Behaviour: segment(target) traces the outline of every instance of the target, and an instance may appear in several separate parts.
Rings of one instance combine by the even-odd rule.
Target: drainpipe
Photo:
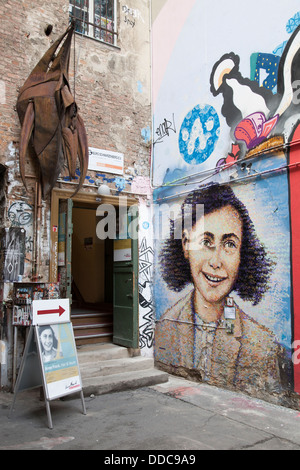
[[[34,250],[33,271],[32,280],[35,282],[40,278],[39,273],[39,263],[40,255],[39,257],[40,236],[41,214],[41,183],[39,178],[35,185],[35,194],[34,217]]]

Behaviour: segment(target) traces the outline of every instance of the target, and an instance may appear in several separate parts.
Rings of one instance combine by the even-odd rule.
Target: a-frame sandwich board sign
[[[69,299],[56,299],[54,300],[45,300],[33,301],[32,306],[32,324],[30,328],[19,372],[14,391],[14,399],[12,404],[11,411],[13,410],[18,392],[39,387],[43,387],[45,399],[49,429],[53,428],[49,401],[80,391],[83,413],[86,414],[82,385],[72,325],[70,321],[69,308]]]

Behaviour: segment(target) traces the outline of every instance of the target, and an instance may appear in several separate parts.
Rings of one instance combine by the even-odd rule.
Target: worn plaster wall
[[[105,183],[117,192],[130,191],[133,179],[137,176],[149,177],[150,113],[150,76],[149,71],[150,57],[148,0],[143,1],[117,2],[118,20],[118,39],[116,48],[76,33],[73,41],[70,64],[70,83],[87,130],[90,147],[123,153],[125,160],[125,171],[123,176],[116,177],[112,174],[88,172],[86,183],[96,188],[95,184]],[[35,187],[37,170],[35,162],[28,161],[26,168],[29,189],[27,194],[19,178],[18,151],[20,127],[15,107],[19,89],[41,56],[67,27],[69,18],[69,2],[60,0],[49,4],[43,1],[31,2],[1,1],[1,33],[0,98],[1,102],[0,121],[0,163],[6,166],[8,176],[6,210],[6,224],[22,225],[23,221],[20,211],[26,211],[26,221],[27,253],[24,280],[30,280],[31,243],[33,235],[33,218]],[[43,254],[39,267],[39,274],[45,282],[48,276],[49,216],[49,201],[43,201],[42,206],[43,230],[41,234],[40,250]],[[53,26],[52,33],[47,37],[44,30],[49,23]],[[63,173],[60,178],[67,184],[68,178]],[[18,206],[18,219],[14,214]]]
[[[150,124],[150,76],[149,72],[150,56],[149,29],[149,17],[148,0],[140,2],[134,1],[129,4],[124,1],[119,2],[118,8],[119,20],[119,31],[118,48],[103,46],[100,50],[98,43],[77,34],[75,41],[75,59],[76,95],[79,103],[85,103],[80,108],[85,121],[91,147],[108,149],[124,153],[125,157],[125,183],[128,191],[131,177],[138,175],[149,176],[149,146],[150,136],[144,133]]]
[[[276,6],[267,0],[251,2],[251,9],[243,2],[208,2],[204,0],[188,0],[183,11],[181,1],[153,2],[152,42],[153,46],[153,183],[156,208],[164,214],[163,223],[155,225],[154,259],[155,351],[156,363],[167,370],[219,386],[239,390],[287,406],[298,407],[299,379],[298,348],[299,344],[298,263],[298,195],[299,79],[299,5],[292,0]],[[191,207],[200,208],[195,218],[189,217]],[[195,233],[198,237],[192,249],[191,241]]]
[[[78,34],[73,38],[70,65],[70,83],[88,134],[89,147],[116,152],[124,154],[124,175],[88,170],[83,190],[96,193],[100,184],[109,185],[113,195],[132,193],[132,188],[140,177],[149,183],[150,169],[149,165],[151,132],[150,41],[150,12],[148,0],[133,0],[129,2],[117,0],[117,22],[118,38],[116,47]],[[18,91],[42,55],[65,30],[69,22],[69,0],[55,0],[50,3],[45,1],[1,0],[0,45],[1,58],[0,71],[0,164],[6,167],[5,183],[1,188],[1,211],[3,227],[25,229],[24,269],[15,273],[13,281],[49,281],[50,235],[50,199],[42,201],[41,207],[37,209],[37,163],[29,159],[26,164],[27,193],[21,181],[18,162],[19,156],[20,125],[16,110]],[[2,376],[1,384],[9,382],[12,349],[11,338],[6,333],[10,317],[2,310],[2,336],[8,347],[7,371]],[[63,171],[56,186],[73,189],[77,181],[71,181]],[[13,283],[5,283],[3,302],[7,306],[12,297]],[[35,213],[40,208],[40,229],[38,234]],[[47,36],[44,29],[49,25],[53,26],[51,34]]]

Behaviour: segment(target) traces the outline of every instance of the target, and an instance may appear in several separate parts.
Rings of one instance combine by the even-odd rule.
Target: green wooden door
[[[70,305],[72,302],[72,274],[71,270],[72,258],[72,239],[73,229],[72,216],[73,202],[71,198],[67,199],[61,199],[59,203],[59,216],[58,239],[58,266],[60,266],[63,273],[63,278],[65,278],[65,282],[62,288],[61,294],[65,297],[70,299]]]
[[[127,240],[114,240],[114,247],[113,294],[113,343],[127,347],[138,348],[138,240],[129,239]]]

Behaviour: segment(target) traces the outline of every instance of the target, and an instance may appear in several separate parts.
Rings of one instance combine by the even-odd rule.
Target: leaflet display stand
[[[54,300],[43,300],[33,301],[33,319],[28,336],[19,372],[14,391],[14,399],[12,404],[11,413],[14,408],[17,394],[22,391],[39,387],[43,387],[46,405],[49,429],[53,429],[50,407],[50,401],[76,392],[80,392],[82,404],[83,414],[86,415],[86,411],[75,342],[72,324],[70,321],[69,306],[69,299],[56,299]]]

